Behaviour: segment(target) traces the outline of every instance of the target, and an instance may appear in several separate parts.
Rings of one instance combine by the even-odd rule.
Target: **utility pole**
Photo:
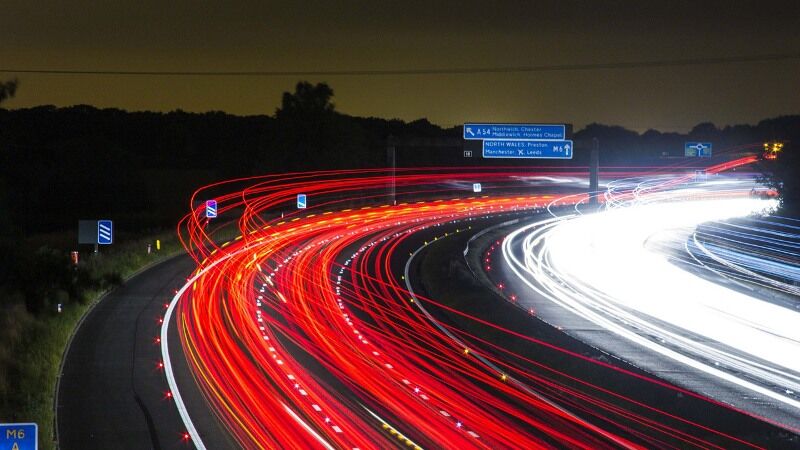
[[[387,154],[388,164],[391,169],[391,179],[389,189],[389,195],[392,205],[396,205],[396,140],[393,135],[389,135],[387,139]]]
[[[595,137],[592,140],[592,148],[590,154],[590,179],[589,194],[590,196],[589,205],[598,205],[599,185],[599,139]]]

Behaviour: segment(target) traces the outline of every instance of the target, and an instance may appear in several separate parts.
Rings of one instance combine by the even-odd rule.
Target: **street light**
[[[784,143],[779,141],[775,141],[771,142],[767,142],[763,143],[764,151],[763,155],[764,159],[773,160],[777,159],[778,155],[783,149]]]

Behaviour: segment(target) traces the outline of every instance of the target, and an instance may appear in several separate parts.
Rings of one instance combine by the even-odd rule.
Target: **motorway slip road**
[[[194,447],[183,436],[185,429],[172,399],[167,397],[168,387],[163,371],[158,365],[161,360],[160,345],[155,341],[160,332],[160,320],[175,290],[181,286],[194,267],[193,260],[184,255],[163,262],[130,279],[99,302],[77,331],[66,356],[62,372],[56,407],[59,449],[185,449]],[[181,392],[194,421],[208,448],[234,448],[233,443],[208,408],[186,367],[186,363],[180,351],[174,324],[170,328],[171,354]]]

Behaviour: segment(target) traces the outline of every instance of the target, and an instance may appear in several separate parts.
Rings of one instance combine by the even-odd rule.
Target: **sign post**
[[[35,423],[9,423],[7,424],[0,424],[0,449],[19,450],[38,450],[38,425]]]
[[[495,124],[473,123],[465,123],[463,127],[463,138],[466,140],[490,140],[499,139],[522,140],[564,140],[566,137],[566,126],[562,124]]]
[[[96,219],[94,220],[79,220],[78,227],[78,244],[97,244],[98,230],[98,223]]]
[[[104,245],[109,245],[113,243],[113,224],[112,220],[97,220],[97,244]]]
[[[712,157],[712,142],[686,142],[684,147],[685,151],[685,157]]]
[[[563,124],[503,124],[481,123],[465,123],[463,127],[463,139],[468,140],[481,140],[483,158],[572,159],[574,152],[574,146],[573,141],[567,139],[567,126]],[[464,151],[466,157],[468,151]]]
[[[483,158],[526,158],[549,159],[571,159],[573,155],[573,142],[570,140],[555,140],[551,141],[537,140],[483,140]]]
[[[217,218],[218,214],[217,201],[215,200],[207,200],[205,204],[205,215],[207,219]]]

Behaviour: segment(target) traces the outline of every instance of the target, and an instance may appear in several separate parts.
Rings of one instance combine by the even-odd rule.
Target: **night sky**
[[[301,79],[327,82],[334,88],[337,109],[347,114],[411,120],[423,117],[446,127],[466,121],[571,122],[578,128],[590,122],[617,124],[640,131],[650,128],[685,131],[702,120],[718,124],[753,123],[763,118],[800,113],[800,2],[738,1],[511,1],[340,1],[284,2],[255,1],[208,5],[197,2],[146,0],[121,2],[5,0],[0,10],[0,69],[42,69],[152,71],[318,71],[444,69],[596,64],[788,54],[798,55],[789,60],[642,68],[470,74],[347,76],[322,75],[265,77],[72,75],[0,73],[0,80],[18,77],[21,84],[16,98],[3,105],[9,109],[50,103],[60,106],[82,104],[138,110],[224,111],[236,114],[273,114],[283,93]]]

